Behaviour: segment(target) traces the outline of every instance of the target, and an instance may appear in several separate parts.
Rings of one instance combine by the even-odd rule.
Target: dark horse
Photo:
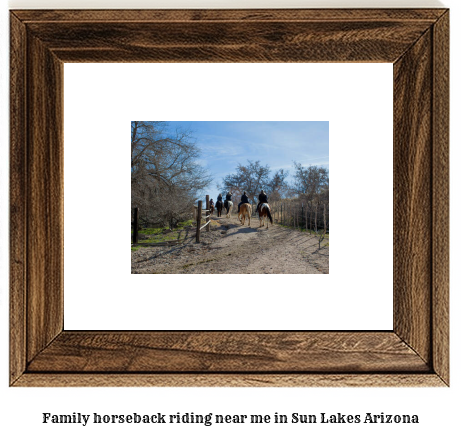
[[[217,216],[220,217],[221,217],[223,206],[223,202],[219,200],[216,202]]]

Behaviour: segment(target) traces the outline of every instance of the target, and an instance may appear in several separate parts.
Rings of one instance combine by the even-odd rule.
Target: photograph
[[[329,274],[329,121],[131,121],[131,274]]]

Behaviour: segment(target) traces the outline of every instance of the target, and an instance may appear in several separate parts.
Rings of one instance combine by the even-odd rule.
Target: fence
[[[139,208],[136,207],[132,209],[132,220],[131,224],[132,228],[132,246],[142,245],[143,246],[167,246],[176,245],[181,243],[188,238],[189,229],[181,229],[177,230],[178,235],[176,239],[165,240],[155,241],[149,241],[145,242],[145,239],[157,238],[161,239],[166,235],[158,234],[155,236],[149,236],[145,234],[144,235],[145,225],[149,224],[146,220],[142,220]],[[143,234],[142,238],[140,238],[139,234]],[[139,239],[143,239],[140,243]],[[172,232],[171,228],[169,231]]]
[[[196,221],[196,242],[200,242],[200,238],[201,230],[205,228],[208,233],[210,231],[211,223],[210,219],[211,213],[209,201],[209,195],[206,195],[206,208],[202,209],[203,204],[202,200],[198,201],[198,205],[194,207],[193,216]],[[133,231],[132,240],[132,244],[139,244],[139,233],[140,223],[139,208],[135,207],[137,208],[133,208],[133,218],[132,225]],[[205,212],[205,224],[201,226],[202,222],[202,212]],[[156,243],[155,245],[161,245]]]
[[[205,217],[206,223],[202,226],[201,227],[202,215],[202,200],[198,201],[198,204],[196,208],[196,221],[197,225],[196,236],[196,243],[200,242],[200,234],[202,229],[206,227],[206,231],[208,232],[210,231],[211,223],[210,218],[211,214],[209,202],[209,195],[206,195],[206,209],[204,209],[205,213]]]
[[[308,202],[303,202],[295,200],[281,201],[271,203],[271,211],[274,221],[282,225],[296,228],[302,230],[326,233],[329,231],[329,202],[318,202],[314,201]]]
[[[329,202],[320,202],[314,201],[306,202],[290,199],[292,200],[284,200],[271,203],[271,214],[275,222],[284,226],[296,228],[300,230],[312,231],[316,233],[320,232],[324,234],[329,233]],[[209,195],[206,195],[206,200],[205,209],[202,209],[203,205],[203,200],[198,201],[198,205],[194,207],[193,215],[196,222],[196,242],[200,242],[201,231],[205,228],[208,233],[211,229]],[[133,244],[138,244],[139,215],[138,208],[134,208],[133,212]],[[202,225],[202,213],[205,212],[205,224]],[[255,207],[252,212],[255,213]]]

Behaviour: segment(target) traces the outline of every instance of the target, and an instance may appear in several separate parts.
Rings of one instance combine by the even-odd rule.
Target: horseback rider
[[[210,210],[214,208],[214,204],[213,199],[210,199],[209,204],[209,206]]]
[[[261,193],[259,195],[259,202],[257,208],[258,213],[259,211],[260,205],[264,203],[268,203],[268,199],[267,194],[263,191],[265,190],[261,190]]]
[[[217,198],[216,204],[216,208],[218,213],[218,217],[222,216],[221,215],[222,210],[223,206],[222,196],[220,193]]]
[[[245,190],[241,198],[241,201],[238,206],[238,210],[237,212],[239,215],[240,211],[240,207],[241,205],[246,203],[250,204],[248,197],[246,194]]]
[[[228,206],[228,201],[232,201],[232,196],[229,191],[226,195],[226,199],[224,203],[224,206],[227,210]]]

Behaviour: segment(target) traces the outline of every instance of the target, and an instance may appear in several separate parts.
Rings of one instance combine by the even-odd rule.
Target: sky
[[[245,165],[248,160],[260,161],[262,165],[269,165],[272,175],[279,169],[289,171],[290,175],[294,174],[293,167],[293,160],[305,166],[316,165],[329,168],[329,121],[317,122],[258,122],[246,121],[236,122],[176,121],[167,123],[171,131],[178,128],[190,130],[202,152],[200,163],[208,168],[214,179],[209,188],[211,198],[215,199],[218,193],[217,184],[221,183],[224,176],[235,172],[238,164]]]

